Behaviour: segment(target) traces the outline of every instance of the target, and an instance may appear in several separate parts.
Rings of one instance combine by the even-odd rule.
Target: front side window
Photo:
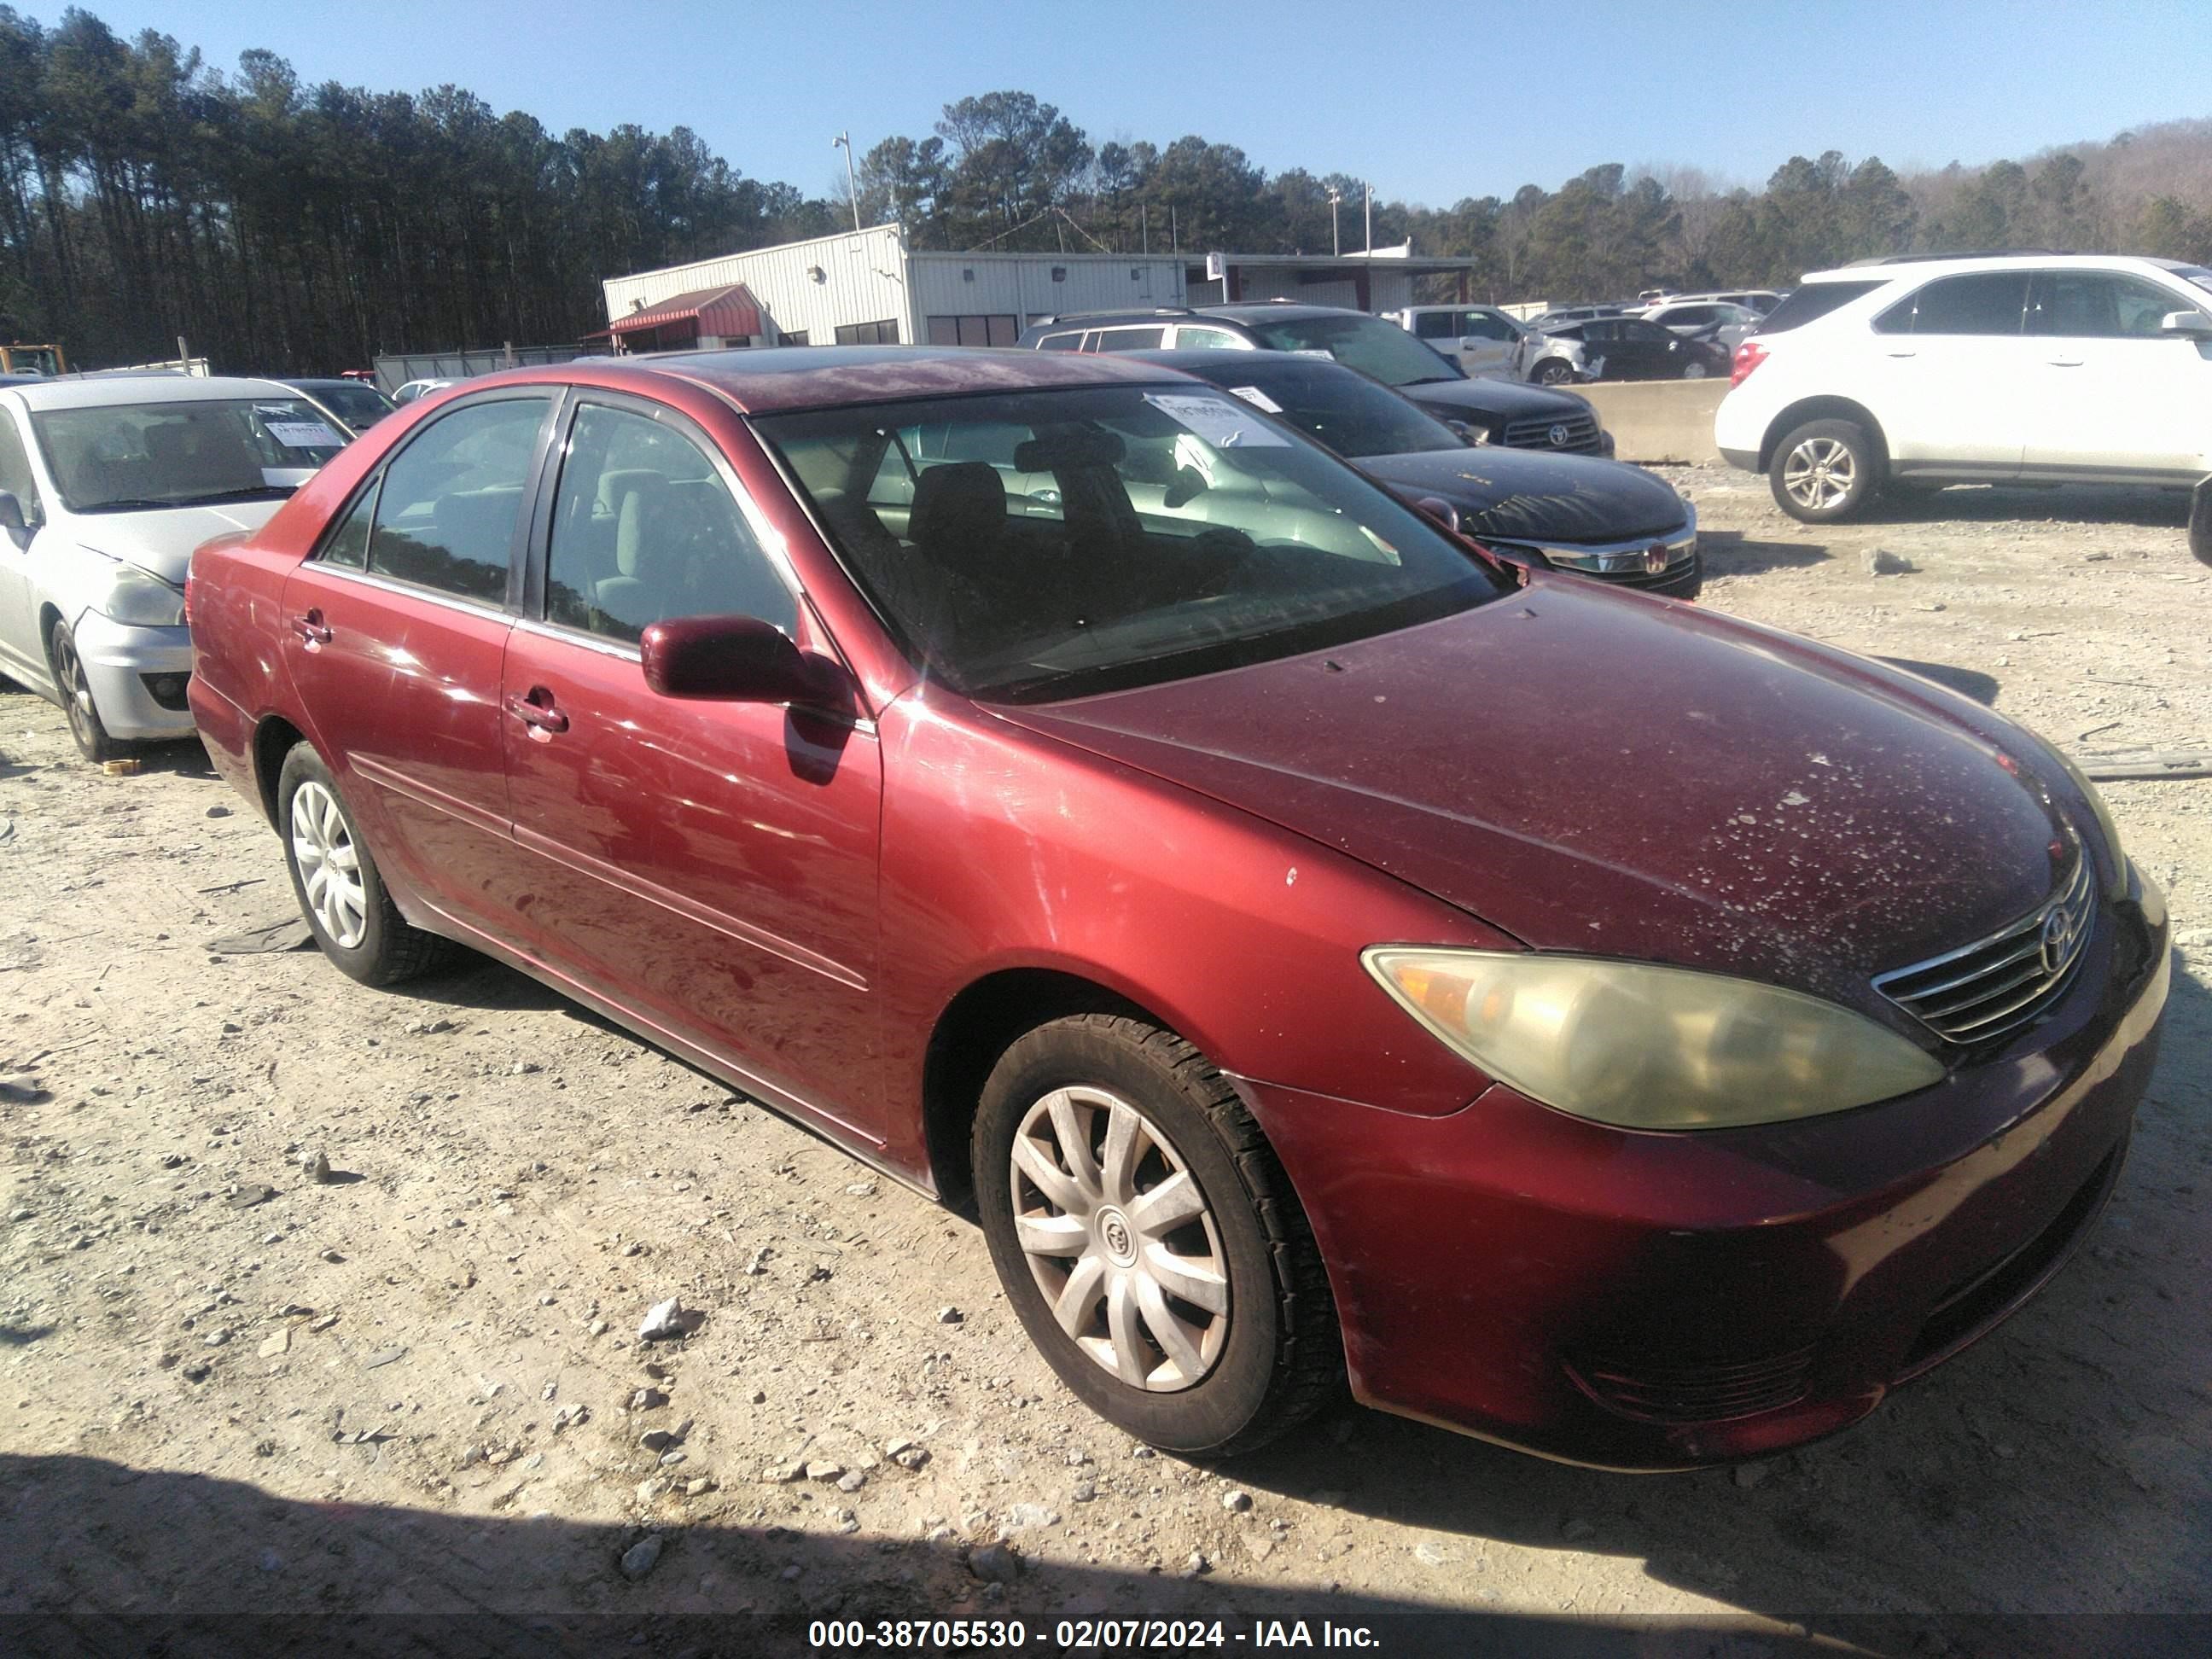
[[[1255,323],[1254,331],[1264,346],[1273,350],[1320,352],[1393,386],[1465,379],[1457,367],[1401,329],[1372,316],[1330,314]]]
[[[651,623],[686,617],[742,614],[769,622],[788,633],[796,628],[796,603],[747,526],[734,498],[703,450],[674,427],[629,410],[591,403],[576,415],[558,480],[548,559],[545,611],[550,621],[615,641],[635,643]]]
[[[533,396],[463,405],[436,419],[386,465],[377,495],[368,545],[369,572],[495,605],[505,599],[512,548],[547,398]]]
[[[2008,270],[1975,273],[1936,279],[1883,313],[1874,323],[1876,332],[1940,336],[2016,336],[2021,331],[2029,283],[2028,272]]]
[[[1160,349],[1165,337],[1165,328],[1162,326],[1109,328],[1099,332],[1091,349],[1097,352],[1113,353]]]
[[[0,407],[0,490],[15,494],[26,523],[35,525],[41,520],[40,500],[26,450],[11,411]]]
[[[1455,319],[1453,313],[1447,312],[1428,312],[1417,314],[1414,319],[1413,332],[1417,337],[1425,340],[1433,340],[1450,337],[1454,332]]]
[[[2187,301],[2152,283],[2122,273],[2060,270],[2039,274],[2028,331],[2040,335],[2078,337],[2160,338],[2163,318],[2172,311],[2191,308]]]
[[[1421,517],[1314,445],[1217,388],[1185,384],[1059,389],[796,413],[759,418],[756,429],[779,452],[851,571],[927,666],[969,696],[1037,702],[1165,680],[1364,637],[1468,608],[1507,590],[1488,569]]]
[[[275,398],[111,404],[33,411],[31,422],[64,503],[78,514],[154,509],[286,495],[344,444],[321,410],[303,399]]]
[[[1037,341],[1036,349],[1047,351],[1075,351],[1079,348],[1083,337],[1080,331],[1045,335]]]

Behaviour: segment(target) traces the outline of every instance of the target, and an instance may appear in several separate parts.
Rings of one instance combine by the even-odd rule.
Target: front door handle
[[[1890,349],[1887,355],[1894,359],[1909,359],[1917,356],[1917,351],[1910,349]]]
[[[2051,366],[2063,368],[2083,367],[2084,360],[2077,356],[2059,356],[2046,360]]]
[[[569,725],[568,717],[556,707],[552,693],[544,687],[536,687],[526,696],[508,699],[508,708],[525,725],[532,728],[532,735],[541,738],[566,732]]]
[[[293,618],[293,630],[310,646],[331,643],[333,637],[332,631],[324,624],[322,614],[319,609],[310,609],[304,615]]]

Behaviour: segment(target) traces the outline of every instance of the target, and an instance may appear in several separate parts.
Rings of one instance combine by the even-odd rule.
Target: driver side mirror
[[[2212,339],[2212,317],[2194,309],[2173,311],[2161,319],[2160,330],[2162,333],[2199,340]]]
[[[20,498],[12,491],[0,490],[0,529],[19,536],[27,533],[31,527],[26,517]]]
[[[781,703],[815,708],[842,708],[849,703],[850,689],[842,668],[828,658],[803,652],[773,624],[747,616],[719,616],[664,620],[647,626],[641,640],[641,664],[647,684],[656,695],[673,698],[756,703]]]

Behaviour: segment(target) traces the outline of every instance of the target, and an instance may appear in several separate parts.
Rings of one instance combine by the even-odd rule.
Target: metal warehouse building
[[[623,352],[702,347],[890,343],[1010,346],[1032,320],[1067,313],[1284,298],[1379,312],[1413,303],[1416,276],[1456,276],[1457,298],[1468,299],[1468,267],[1464,260],[1413,258],[1405,250],[1343,257],[1212,255],[1195,265],[1186,253],[1120,255],[910,250],[899,227],[883,226],[608,279],[604,284],[610,322],[603,338]]]

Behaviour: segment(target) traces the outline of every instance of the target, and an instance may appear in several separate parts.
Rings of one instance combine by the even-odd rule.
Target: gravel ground
[[[2208,1411],[2207,1036],[2212,1033],[2212,781],[2113,783],[2106,793],[2133,855],[2167,888],[2182,946],[2164,1054],[2121,1188],[2090,1246],[2047,1293],[1985,1342],[1821,1446],[1731,1471],[1641,1479],[1566,1469],[1348,1405],[1277,1449],[1218,1469],[1155,1455],[1076,1407],[1024,1342],[972,1228],[513,972],[485,964],[392,994],[358,988],[311,953],[216,955],[210,941],[292,914],[276,839],[187,744],[149,752],[140,775],[112,778],[77,762],[58,710],[12,688],[0,694],[0,1110],[9,1148],[0,1301],[0,1611],[537,1613],[1238,1614],[1449,1607],[1516,1616],[1679,1614],[1703,1631],[1849,1632],[1850,1614],[2212,1613],[2212,1411]],[[2176,498],[1960,489],[1863,526],[1813,532],[1776,513],[1761,481],[1715,469],[1668,469],[1703,514],[1713,606],[1920,665],[2078,750],[2212,746],[2211,574],[2187,557]],[[641,1342],[647,1310],[672,1296],[704,1321],[682,1340]],[[1917,568],[1873,574],[1876,549]],[[2089,1650],[2083,1625],[2051,1649]]]

